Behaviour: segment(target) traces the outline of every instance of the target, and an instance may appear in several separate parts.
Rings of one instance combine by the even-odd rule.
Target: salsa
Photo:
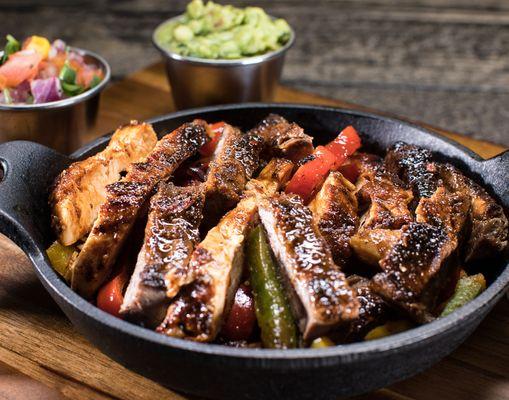
[[[70,48],[61,40],[57,39],[51,44],[47,38],[36,36],[31,36],[21,43],[12,36],[7,34],[7,42],[4,48],[3,55],[0,59],[0,104],[39,104],[57,101],[78,95],[98,85],[104,79],[104,72],[97,66],[86,62],[82,54],[75,50]]]
[[[291,30],[287,22],[283,19],[273,19],[262,9],[258,7],[239,8],[229,5],[221,5],[209,0],[206,4],[201,0],[192,0],[187,6],[185,14],[178,18],[169,21],[163,24],[156,30],[155,37],[156,43],[166,50],[185,56],[208,59],[236,59],[264,54],[279,49],[287,43],[291,35]]]

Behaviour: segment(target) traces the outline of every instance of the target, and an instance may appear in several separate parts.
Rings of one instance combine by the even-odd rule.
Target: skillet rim
[[[267,349],[236,348],[218,344],[199,343],[166,336],[153,331],[114,317],[101,310],[74,292],[57,274],[51,267],[45,253],[38,246],[34,246],[37,251],[31,257],[45,282],[69,305],[99,323],[128,335],[134,336],[139,340],[148,341],[158,345],[167,346],[175,349],[214,356],[257,361],[272,361],[280,363],[269,367],[300,368],[293,362],[297,360],[325,362],[347,362],[368,356],[381,356],[386,352],[411,347],[430,340],[446,332],[470,317],[479,310],[485,308],[498,301],[509,284],[509,262],[494,282],[478,297],[448,316],[403,332],[372,341],[353,343],[318,349],[287,349],[283,350]],[[481,163],[501,156],[486,160],[471,150],[455,141],[412,123],[396,118],[371,113],[326,106],[285,103],[241,103],[184,110],[148,119],[148,123],[156,123],[182,117],[195,117],[200,113],[219,111],[238,111],[255,108],[272,108],[297,109],[307,111],[327,111],[374,119],[410,127],[419,131],[457,149],[475,162]],[[85,145],[71,155],[72,160],[78,158],[108,140],[112,133],[109,133]]]

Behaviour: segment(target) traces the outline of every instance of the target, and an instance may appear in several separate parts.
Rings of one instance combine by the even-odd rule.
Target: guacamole
[[[267,15],[263,9],[256,7],[237,8],[230,5],[220,5],[208,0],[206,4],[201,0],[192,0],[187,6],[186,13],[177,19],[169,21],[161,25],[155,32],[155,42],[163,48],[180,55],[208,59],[236,59],[254,56],[270,52],[279,49],[287,43],[291,35],[291,30],[287,22],[283,19],[274,19]]]

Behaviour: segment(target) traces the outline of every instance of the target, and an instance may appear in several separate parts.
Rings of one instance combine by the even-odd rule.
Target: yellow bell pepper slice
[[[44,37],[36,36],[34,35],[27,39],[24,46],[24,49],[29,49],[34,50],[41,55],[43,60],[47,59],[49,54],[50,48],[51,46],[49,40]]]

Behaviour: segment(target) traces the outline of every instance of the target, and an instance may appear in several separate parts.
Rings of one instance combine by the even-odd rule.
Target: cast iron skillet
[[[54,238],[49,228],[48,189],[56,175],[72,161],[88,156],[104,148],[110,135],[95,141],[68,157],[37,144],[18,141],[0,145],[0,161],[6,174],[0,185],[0,230],[18,244],[29,256],[43,285],[77,329],[106,354],[131,369],[176,390],[210,398],[261,399],[329,399],[366,392],[408,377],[430,366],[452,351],[466,339],[500,298],[509,282],[508,254],[485,262],[491,284],[482,295],[448,317],[403,333],[379,340],[321,349],[276,350],[231,348],[219,345],[201,344],[168,337],[109,316],[74,293],[51,268],[44,250]],[[250,128],[270,112],[278,113],[302,126],[309,133],[314,134],[316,143],[328,141],[344,126],[352,124],[361,132],[364,143],[374,151],[385,149],[396,141],[401,140],[428,148],[435,152],[438,159],[450,161],[486,188],[507,208],[509,204],[508,174],[509,168],[509,152],[485,161],[460,145],[418,127],[396,120],[369,114],[322,107],[275,104],[244,104],[189,110],[157,118],[151,121],[159,135],[166,133],[183,123],[198,117],[211,121],[225,120],[244,129]]]

